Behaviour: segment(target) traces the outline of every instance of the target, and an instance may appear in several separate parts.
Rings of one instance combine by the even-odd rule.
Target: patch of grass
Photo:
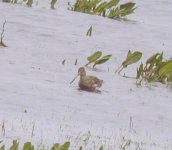
[[[32,7],[33,1],[34,0],[21,0],[23,1],[19,0],[3,0],[3,2],[6,2],[14,4],[22,4],[24,2],[28,7]]]
[[[33,0],[2,0],[2,2],[5,2],[14,4],[18,4],[21,3],[19,4],[25,3],[28,7],[32,7],[33,4]],[[51,0],[50,3],[51,9],[55,9],[55,7],[54,6],[57,1],[58,0]],[[38,5],[38,4],[37,3],[37,5]]]
[[[56,143],[54,144],[53,145],[50,150],[68,150],[70,146],[70,142],[67,141],[63,144]],[[20,149],[22,150],[34,150],[35,149],[34,144],[33,146],[31,142],[26,142],[22,145],[24,146]],[[13,141],[9,149],[10,150],[19,150],[20,148],[19,147],[19,142],[17,140],[13,140]],[[3,145],[1,146],[0,144],[0,150],[5,150],[5,145]],[[40,150],[46,150],[44,146],[40,148],[42,149]]]
[[[128,149],[128,146],[129,148],[132,142],[130,139],[125,139],[125,137],[122,137],[121,143],[119,147],[121,150],[125,150]]]
[[[135,4],[134,2],[129,2],[119,5],[120,0],[112,0],[108,1],[98,0],[76,0],[75,4],[72,6],[69,2],[68,4],[69,6],[69,10],[76,11],[89,14],[95,14],[101,16],[107,17],[113,19],[123,18],[124,17],[135,12],[133,11],[136,9]]]

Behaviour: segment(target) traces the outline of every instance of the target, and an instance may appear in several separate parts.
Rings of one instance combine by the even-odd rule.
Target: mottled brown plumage
[[[88,76],[87,77],[86,72],[84,67],[80,67],[78,70],[78,75],[73,79],[71,83],[79,76],[80,76],[80,79],[78,84],[80,88],[80,89],[84,90],[93,91],[97,90],[95,89],[98,88],[102,86],[103,80],[101,80],[94,76]]]

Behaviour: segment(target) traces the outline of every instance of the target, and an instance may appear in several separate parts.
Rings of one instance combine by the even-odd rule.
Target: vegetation
[[[33,1],[34,0],[24,0],[23,1],[27,3],[25,4],[29,7],[32,7]]]
[[[7,47],[4,43],[3,41],[5,28],[6,20],[3,24],[2,29],[0,40],[0,47]]]
[[[2,2],[13,3],[14,4],[21,3],[25,3],[28,7],[32,7],[33,1],[34,0],[2,0]],[[54,6],[57,1],[58,0],[52,0],[50,1],[51,9],[55,9],[55,7]]]
[[[66,143],[62,144],[57,143],[53,144],[53,147],[52,145],[51,150],[68,150],[70,145],[70,142],[64,142]],[[22,150],[34,150],[35,149],[31,142],[25,142],[23,145]],[[13,140],[12,144],[9,149],[10,150],[19,150],[20,149],[19,146],[19,142],[17,140]],[[5,150],[5,145],[1,145],[3,146],[0,146],[0,150]],[[45,150],[45,148],[43,147],[41,147],[40,150]],[[38,147],[37,149],[39,149]]]
[[[14,3],[12,4],[23,3],[24,2],[28,7],[32,7],[33,1],[34,0],[3,0],[3,2]]]
[[[19,149],[26,150],[35,150],[34,144],[33,146],[31,142],[26,142],[24,143],[22,148],[19,147],[19,142],[17,140],[13,140],[13,141],[9,149],[10,150],[21,150]],[[68,150],[70,146],[70,142],[66,141],[67,142],[63,142],[65,143],[63,144],[56,143],[51,146],[50,150]],[[2,145],[1,141],[2,142],[1,140],[0,142],[0,150],[5,150],[5,145]],[[35,148],[38,150],[46,150],[44,146],[40,146],[42,147]],[[103,150],[103,146],[102,146],[97,150]],[[82,150],[82,146],[81,145],[78,149],[78,150]]]
[[[122,18],[130,14],[134,13],[135,8],[136,10],[135,3],[133,2],[129,2],[119,5],[120,0],[112,0],[108,1],[98,0],[76,0],[75,4],[72,7],[70,3],[67,4],[71,7],[69,9],[73,11],[77,11],[79,12],[91,14],[95,14],[97,15],[106,17],[114,19],[121,18]]]
[[[137,85],[141,85],[142,83],[142,81],[146,81],[147,83],[154,82],[166,83],[168,85],[172,83],[172,58],[166,59],[163,58],[163,53],[156,53],[154,54],[146,60],[145,64],[141,63],[137,69],[137,73],[136,77],[137,81]],[[116,70],[116,72],[120,73],[123,68],[124,68],[131,64],[135,63],[139,61],[142,55],[142,53],[137,51],[133,53],[130,52],[132,51],[128,51],[127,58],[123,61],[121,66]],[[122,69],[119,68],[121,68],[122,65]]]
[[[118,69],[117,68],[116,72],[120,73],[121,71],[129,65],[137,62],[141,59],[142,55],[142,53],[138,51],[133,52],[133,53],[129,50],[126,58],[122,63]]]
[[[51,9],[55,9],[55,7],[54,6],[57,1],[58,0],[51,0],[50,5],[51,3]]]
[[[139,67],[137,69],[137,83],[140,84],[144,80],[148,82],[154,82],[154,81],[158,82],[165,83],[169,84],[172,83],[172,58],[168,59],[164,59],[163,57],[163,53],[155,53],[157,54],[153,54],[150,58],[148,58],[145,64],[141,63]]]
[[[92,34],[92,27],[91,25],[86,34],[87,36],[91,36]]]
[[[95,52],[88,57],[87,56],[88,63],[84,66],[87,66],[92,63],[93,63],[93,69],[96,65],[101,64],[102,64],[108,61],[112,56],[111,54],[103,56],[102,57],[102,52],[101,51],[97,51]]]

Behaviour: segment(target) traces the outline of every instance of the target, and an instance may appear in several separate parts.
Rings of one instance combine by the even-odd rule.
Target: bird
[[[71,85],[75,79],[79,76],[80,76],[80,79],[78,84],[81,90],[91,91],[95,91],[102,86],[103,80],[100,79],[94,76],[88,76],[87,77],[86,72],[84,67],[80,67],[78,70],[78,74],[77,75],[70,83]]]

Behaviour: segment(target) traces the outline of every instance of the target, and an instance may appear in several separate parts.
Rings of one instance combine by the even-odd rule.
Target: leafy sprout
[[[126,59],[122,62],[122,64],[116,69],[118,70],[114,71],[120,73],[123,69],[127,67],[127,66],[137,62],[141,59],[142,55],[143,54],[139,51],[136,51],[132,53],[129,49]]]
[[[103,57],[95,61],[93,67],[93,69],[96,65],[104,63],[109,60],[112,56],[111,54],[109,55],[103,56]]]
[[[57,1],[58,0],[51,0],[50,5],[51,3],[51,9],[55,9],[55,7],[54,6]]]
[[[101,51],[97,51],[95,52],[88,57],[87,56],[88,63],[84,66],[87,66],[92,63],[94,63],[93,65],[93,69],[96,65],[102,64],[108,61],[112,56],[111,54],[103,56],[102,57],[102,52]]]
[[[34,150],[34,147],[31,142],[26,142],[25,144],[24,142],[23,149],[24,150]]]
[[[4,43],[3,41],[5,29],[6,19],[3,24],[2,29],[0,40],[0,48],[2,46],[3,47],[7,47]]]
[[[88,63],[84,66],[86,66],[94,62],[100,58],[102,56],[102,52],[101,51],[97,51],[95,52],[89,56],[87,57]]]
[[[65,142],[65,143],[61,145],[58,143],[54,144],[51,149],[52,150],[68,150],[70,145],[70,142]]]
[[[92,27],[91,25],[86,34],[87,36],[91,36],[92,34]]]

